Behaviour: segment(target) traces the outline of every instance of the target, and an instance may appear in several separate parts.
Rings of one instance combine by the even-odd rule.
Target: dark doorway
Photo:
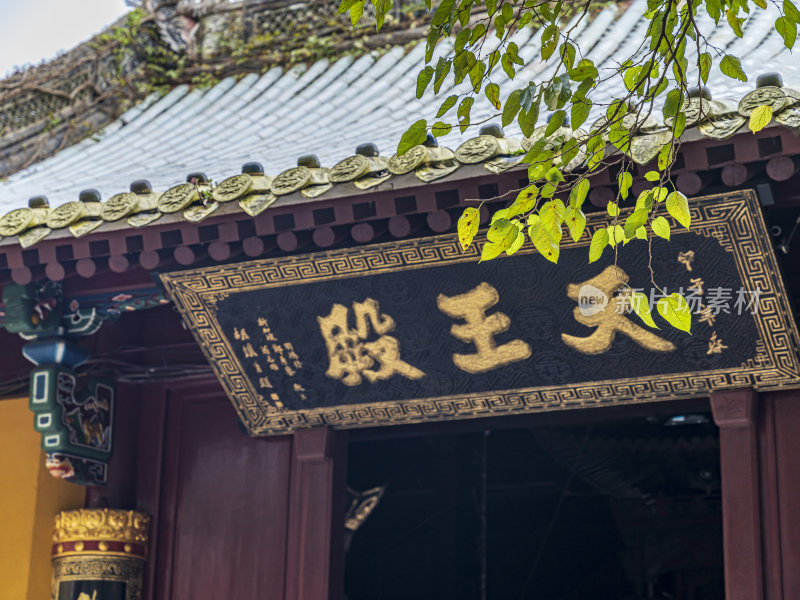
[[[348,453],[348,485],[354,492],[386,485],[379,502],[353,535],[346,558],[345,590],[348,600],[645,600],[722,600],[724,596],[720,497],[718,432],[707,414],[635,419],[591,425],[519,429],[352,442]]]

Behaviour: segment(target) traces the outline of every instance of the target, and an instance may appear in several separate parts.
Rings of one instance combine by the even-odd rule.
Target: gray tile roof
[[[315,153],[325,168],[352,154],[356,144],[374,141],[385,155],[391,155],[403,130],[418,117],[432,118],[445,95],[468,91],[468,82],[453,87],[452,74],[438,97],[429,92],[419,101],[414,98],[415,78],[423,63],[424,41],[406,51],[398,46],[384,53],[322,61],[289,69],[273,68],[260,76],[249,74],[237,81],[230,77],[205,90],[179,86],[162,98],[149,97],[100,133],[9,177],[0,187],[0,214],[25,206],[30,195],[47,194],[52,207],[77,198],[80,189],[97,188],[105,199],[126,190],[133,179],[149,179],[155,190],[163,190],[181,182],[189,171],[204,171],[216,182],[239,172],[243,162],[258,160],[272,176],[295,166],[298,155]],[[725,25],[716,28],[707,16],[700,17],[712,43],[740,57],[752,81],[744,84],[723,76],[715,65],[709,83],[715,100],[728,99],[734,104],[754,87],[755,75],[766,70],[781,72],[787,87],[800,87],[800,62],[786,50],[773,25],[779,11],[771,4],[767,11],[756,10],[746,24],[744,39],[736,38]],[[602,68],[611,69],[619,58],[631,54],[645,27],[645,0],[635,0],[627,9],[612,4],[581,26],[575,43]],[[499,69],[495,75],[506,91],[549,76],[555,67],[554,59],[545,64],[535,60],[540,46],[540,33],[527,28],[514,34],[522,57],[532,61],[519,72],[513,83],[504,82],[506,75]],[[616,80],[591,97],[597,106],[622,92],[621,81]],[[480,121],[494,112],[483,96],[474,103],[473,118]],[[440,144],[454,149],[465,140],[457,132],[440,139]],[[449,40],[438,45],[436,55],[447,53],[453,45]],[[513,125],[507,132],[508,136],[520,135]]]

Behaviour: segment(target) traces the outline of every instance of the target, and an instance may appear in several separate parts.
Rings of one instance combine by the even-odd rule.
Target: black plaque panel
[[[675,227],[671,242],[659,239],[652,244],[657,283],[666,292],[680,291],[705,313],[693,315],[692,336],[661,323],[661,330],[646,330],[635,315],[616,313],[617,299],[606,285],[608,307],[592,312],[593,288],[604,289],[602,273],[618,287],[612,251],[594,264],[587,264],[587,248],[592,232],[607,223],[607,217],[591,216],[582,240],[563,246],[558,266],[546,261],[530,248],[488,263],[476,264],[479,247],[462,254],[453,235],[178,272],[162,276],[168,290],[211,363],[248,430],[256,436],[321,425],[356,427],[695,397],[730,387],[777,388],[800,385],[797,333],[757,203],[751,191],[692,200],[692,232],[681,233]],[[644,241],[631,241],[643,248],[621,252],[617,264],[633,287],[652,293]]]

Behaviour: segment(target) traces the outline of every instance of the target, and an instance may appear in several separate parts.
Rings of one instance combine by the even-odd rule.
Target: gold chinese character
[[[317,317],[321,332],[325,340],[329,358],[329,367],[326,373],[329,377],[341,380],[346,386],[357,386],[365,378],[371,383],[389,378],[395,374],[399,374],[409,379],[418,379],[424,376],[424,372],[401,360],[399,343],[396,338],[387,334],[395,329],[395,321],[387,315],[380,313],[379,302],[368,297],[364,302],[353,302],[353,310],[356,328],[350,328],[348,321],[348,308],[340,304],[334,304],[329,315],[325,317]],[[370,324],[373,331],[379,337],[373,341],[367,341],[370,336]]]
[[[255,362],[254,365],[255,371],[259,374],[263,373],[262,372],[262,369],[258,362]]]
[[[598,276],[579,284],[568,284],[567,289],[568,297],[578,302],[579,306],[574,309],[574,318],[581,324],[597,328],[592,334],[586,337],[578,337],[562,333],[562,339],[568,345],[578,351],[587,354],[599,354],[609,350],[617,332],[628,336],[641,346],[649,350],[663,352],[673,351],[675,347],[672,343],[657,336],[630,321],[625,315],[630,301],[629,295],[620,301],[624,306],[611,302],[611,296],[626,284],[629,278],[623,270],[617,267],[609,266]]]
[[[692,285],[688,287],[688,291],[689,290],[695,291],[699,295],[703,295],[704,290],[703,288],[704,284],[704,280],[699,277],[695,278],[690,278],[690,282]]]
[[[234,328],[234,338],[239,341],[245,341],[250,339],[249,336],[244,328]]]
[[[727,346],[722,344],[722,341],[717,337],[717,333],[713,332],[711,337],[709,341],[707,355],[716,354],[721,354],[723,350],[727,348]]]
[[[243,347],[243,352],[245,357],[248,358],[256,358],[257,354],[251,343],[247,342]]]
[[[695,256],[695,252],[690,250],[685,252],[680,252],[678,256],[678,262],[686,266],[687,271],[692,272],[692,264],[694,260]]]
[[[702,323],[706,323],[710,326],[713,327],[715,323],[716,315],[712,312],[710,307],[701,304],[701,308],[700,315],[698,322]]]
[[[531,356],[531,348],[527,343],[518,339],[498,346],[493,337],[509,329],[511,319],[501,311],[487,316],[486,311],[498,303],[499,295],[495,288],[484,281],[469,292],[449,297],[441,294],[437,297],[437,307],[450,317],[463,319],[466,323],[453,325],[450,333],[462,342],[474,344],[477,352],[473,354],[452,354],[454,365],[469,373],[482,373],[510,363],[526,359]]]
[[[262,388],[271,388],[273,387],[268,377],[260,377],[259,380],[259,387]]]
[[[263,317],[259,317],[257,320],[257,325],[260,327],[268,327],[268,323],[266,319]]]

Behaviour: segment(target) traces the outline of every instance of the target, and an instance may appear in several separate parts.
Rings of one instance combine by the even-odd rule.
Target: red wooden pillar
[[[723,529],[726,600],[763,600],[763,579],[761,514],[759,480],[760,482],[757,419],[757,394],[751,389],[742,389],[711,394],[711,403],[714,419],[720,430]]]
[[[298,430],[293,437],[293,446],[287,551],[285,600],[337,600],[341,597],[343,586],[344,549],[345,475],[346,445],[345,434],[328,428]]]

